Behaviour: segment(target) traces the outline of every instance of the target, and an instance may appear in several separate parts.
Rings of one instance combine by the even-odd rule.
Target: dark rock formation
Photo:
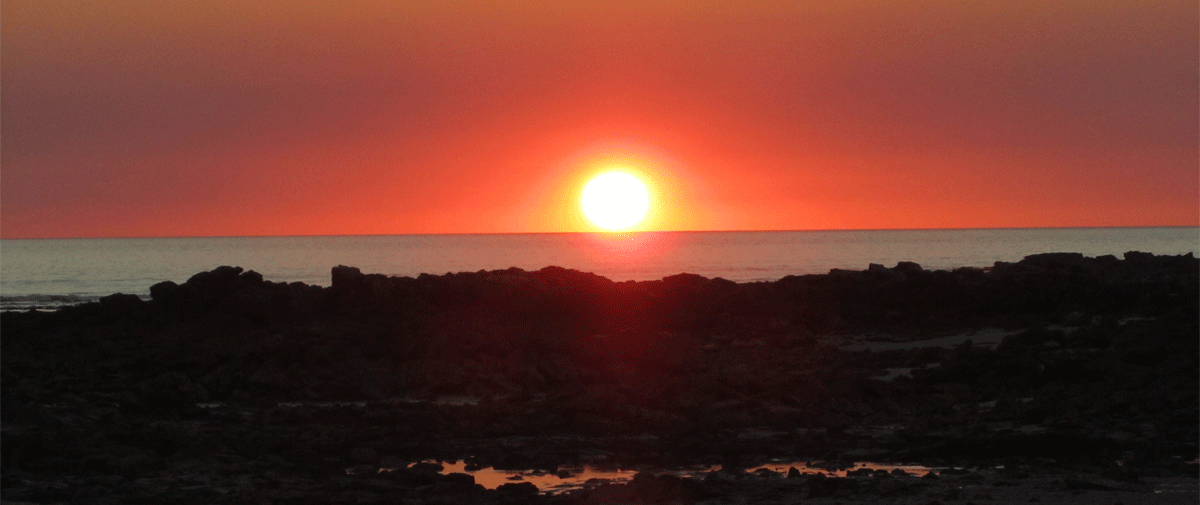
[[[913,263],[741,284],[686,273],[646,282],[614,282],[592,274],[555,267],[395,278],[335,266],[330,288],[270,282],[254,272],[228,266],[151,287],[152,300],[118,294],[53,312],[2,313],[3,499],[21,501],[246,501],[258,496],[284,502],[379,501],[389,496],[474,502],[550,500],[526,482],[487,492],[467,474],[440,475],[441,465],[392,466],[422,460],[470,459],[475,466],[555,469],[596,453],[649,465],[730,463],[730,469],[778,455],[799,459],[877,458],[903,460],[1030,464],[1048,459],[1133,482],[1143,475],[1195,474],[1200,366],[1200,263],[1190,255],[1172,257],[1130,252],[1123,259],[1051,252],[988,268],[930,272]],[[744,474],[700,481],[644,472],[628,484],[604,486],[556,498],[563,502],[686,502],[743,491]],[[754,476],[785,497],[901,496],[922,488],[915,478],[860,472],[845,478],[817,478],[793,473]],[[1012,330],[997,347],[974,344],[870,352],[842,350],[844,336],[875,335],[895,343],[976,330],[987,326]],[[268,474],[305,483],[300,495],[287,494]],[[870,378],[886,368],[914,369],[890,382]]]

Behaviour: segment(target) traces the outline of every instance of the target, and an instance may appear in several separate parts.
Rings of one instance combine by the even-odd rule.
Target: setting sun
[[[596,226],[612,231],[627,229],[638,223],[645,215],[649,206],[649,197],[646,187],[638,178],[623,172],[608,172],[593,178],[587,185],[582,193],[581,204],[584,214]]]

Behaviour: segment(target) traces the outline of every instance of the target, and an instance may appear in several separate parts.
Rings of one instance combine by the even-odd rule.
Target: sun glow
[[[583,190],[581,204],[585,216],[598,227],[611,231],[625,230],[635,225],[645,216],[649,206],[649,195],[645,186],[639,179],[627,173],[614,171],[602,174],[592,179]]]

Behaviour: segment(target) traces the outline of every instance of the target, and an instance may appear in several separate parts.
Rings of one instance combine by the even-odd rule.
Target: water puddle
[[[559,493],[572,490],[592,488],[607,483],[622,483],[630,481],[639,470],[616,468],[603,468],[588,466],[574,468],[561,466],[557,472],[548,472],[541,470],[498,470],[490,467],[468,470],[466,461],[444,462],[441,474],[462,473],[473,476],[476,483],[488,489],[495,489],[504,484],[527,482],[534,484],[542,493]],[[866,462],[859,462],[848,468],[835,468],[827,467],[819,462],[787,462],[781,461],[745,468],[744,473],[770,477],[772,473],[783,478],[793,467],[803,475],[821,475],[843,477],[880,471],[889,473],[900,470],[912,476],[919,477],[931,472],[932,468],[916,465],[901,465]],[[721,472],[722,466],[715,465],[667,470],[654,470],[653,473],[667,473],[690,478],[702,478],[711,472]],[[392,469],[381,469],[381,473]]]
[[[580,468],[559,467],[558,472],[552,473],[539,470],[499,470],[489,467],[467,472],[465,461],[444,464],[443,475],[451,473],[464,473],[474,476],[476,483],[488,489],[495,489],[503,484],[526,482],[534,484],[542,493],[555,493],[598,486],[607,483],[621,483],[630,481],[637,472],[629,469],[605,469],[585,466]]]
[[[785,475],[789,472],[790,468],[796,468],[801,474],[806,475],[824,474],[828,476],[845,477],[852,473],[864,470],[875,472],[881,471],[890,473],[899,470],[916,477],[921,477],[937,469],[919,465],[887,464],[868,462],[856,462],[853,466],[846,468],[826,468],[819,462],[808,463],[804,462],[781,462],[766,464],[746,469],[750,473],[755,473],[762,470],[766,470]]]

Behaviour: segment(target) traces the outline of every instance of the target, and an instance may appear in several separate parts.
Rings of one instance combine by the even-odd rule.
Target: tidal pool
[[[472,475],[477,483],[488,489],[495,489],[503,484],[526,482],[534,484],[542,493],[555,493],[598,486],[607,483],[620,483],[629,481],[640,471],[620,468],[614,469],[588,466],[578,467],[560,467],[557,472],[547,472],[543,470],[499,470],[489,467],[468,471],[466,461],[444,462],[442,474],[461,473]],[[779,461],[746,468],[745,473],[761,473],[768,471],[784,476],[794,467],[802,474],[824,474],[828,476],[846,477],[849,472],[865,469],[891,472],[898,469],[917,477],[930,473],[934,469],[918,465],[904,465],[858,462],[849,468],[831,469],[823,468],[820,462],[797,462]],[[667,469],[653,469],[653,473],[669,473],[683,477],[702,478],[710,472],[720,472],[723,466],[714,465],[685,468]]]

